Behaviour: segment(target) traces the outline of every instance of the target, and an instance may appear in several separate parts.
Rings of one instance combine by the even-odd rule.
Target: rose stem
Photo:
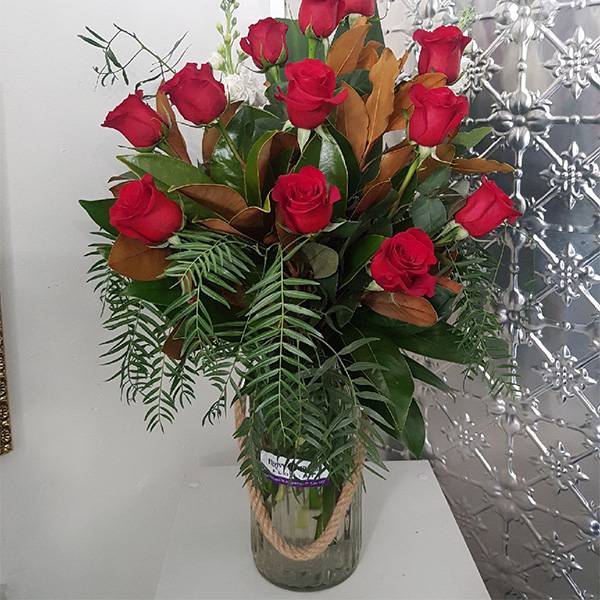
[[[237,161],[238,161],[243,168],[245,168],[245,163],[233,141],[226,130],[219,117],[215,122],[217,128],[225,140]]]
[[[308,38],[308,58],[315,58],[317,53],[318,41],[318,39],[314,37],[310,36]]]
[[[403,196],[417,170],[421,163],[421,159],[418,155],[411,165],[398,192],[398,196],[396,200],[392,206],[389,212],[389,217],[393,218],[398,209]]]

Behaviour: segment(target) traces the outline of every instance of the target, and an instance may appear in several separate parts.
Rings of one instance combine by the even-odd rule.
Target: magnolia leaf
[[[182,359],[183,355],[183,349],[185,342],[185,338],[178,337],[178,333],[179,327],[175,327],[169,335],[166,340],[164,344],[162,349],[163,353],[173,360],[178,361]]]
[[[365,39],[370,28],[367,17],[360,17],[352,27],[352,28],[337,38],[332,45],[327,57],[327,63],[334,71],[337,77],[351,72],[356,69],[360,54],[364,46]]]
[[[223,233],[240,237],[246,237],[245,235],[227,222],[221,219],[215,218],[209,218],[207,219],[202,219],[195,222],[213,231],[216,231],[220,233]]]
[[[447,223],[447,211],[442,201],[438,197],[420,196],[412,203],[412,219],[414,226],[421,229],[430,235],[430,236],[442,228]]]
[[[373,85],[373,89],[366,103],[367,112],[369,116],[369,120],[367,152],[372,146],[388,128],[390,118],[394,108],[394,85],[399,72],[399,66],[398,61],[393,53],[389,48],[385,48],[377,63],[373,66],[369,73],[369,78]]]
[[[186,162],[191,163],[186,144],[177,124],[176,118],[168,98],[166,94],[159,88],[156,97],[156,103],[157,111],[163,118],[167,124],[168,128],[168,133],[165,140],[170,149],[176,154],[178,158]]]
[[[108,261],[109,268],[124,276],[139,281],[152,281],[162,276],[169,265],[167,257],[171,252],[168,248],[154,248],[146,246],[141,242],[120,234],[113,246]]]
[[[502,163],[494,160],[477,158],[458,158],[453,161],[452,165],[452,169],[459,172],[467,174],[484,174],[497,172],[500,173],[510,173],[514,171],[514,168],[510,165],[506,163]]]
[[[176,189],[186,186],[197,184],[208,184],[213,182],[202,170],[197,167],[179,159],[161,154],[155,153],[141,153],[133,155],[119,156],[116,158],[123,163],[140,177],[147,173],[151,174],[153,178],[163,183],[171,189]]]
[[[262,185],[265,179],[273,140],[280,132],[274,131],[269,131],[259,138],[259,140],[251,147],[247,160],[247,166],[245,174],[245,180],[246,200],[249,206],[262,206]]]
[[[221,136],[221,132],[215,127],[205,129],[202,141],[202,150],[203,160],[205,163],[210,160],[215,147]],[[241,104],[241,102],[234,102],[236,103],[229,104],[225,110],[220,116],[220,120],[224,127],[226,127],[237,111]]]
[[[268,211],[257,207],[249,207],[240,212],[231,219],[230,224],[231,226],[245,235],[261,241],[265,235],[270,231],[273,223],[273,218],[270,212],[270,204],[267,203]]]
[[[113,197],[112,199],[98,200],[94,201],[80,200],[80,204],[96,224],[105,231],[117,237],[119,233],[110,223],[110,209],[116,201]]]
[[[357,70],[369,70],[376,64],[379,59],[379,51],[383,46],[379,41],[372,40],[361,50],[356,67]]]
[[[158,279],[151,281],[131,281],[122,293],[125,295],[141,299],[160,307],[165,307],[170,305],[181,296],[181,291],[179,287],[178,280],[170,277]]]
[[[447,277],[439,277],[437,283],[437,284],[450,291],[454,294],[460,294],[464,288],[460,283],[454,281]]]
[[[493,128],[487,126],[472,129],[468,131],[459,132],[451,141],[456,145],[460,145],[469,149],[474,147],[489,135],[493,130]]]
[[[405,354],[404,357],[409,367],[414,378],[440,390],[449,394],[454,391],[450,386],[428,368],[414,360]]]
[[[429,327],[434,325],[437,321],[438,317],[436,312],[432,305],[426,298],[410,296],[402,293],[380,292],[369,292],[363,296],[362,303],[378,314],[388,318],[421,327]]]
[[[415,157],[413,146],[402,144],[388,151],[381,157],[380,168],[376,177],[365,186],[365,191],[364,195],[356,209],[356,213],[360,214],[382,199],[388,194],[392,187],[391,181],[394,176],[408,165]]]
[[[224,185],[210,184],[202,184],[200,185],[187,185],[180,188],[174,187],[169,190],[174,191],[178,190],[204,207],[228,219],[230,219],[247,208],[246,200],[236,191]]]
[[[455,147],[450,144],[443,144],[436,147],[435,152],[435,156],[428,157],[418,171],[418,180],[422,182],[428,179],[437,171],[441,168],[451,167],[455,156]]]
[[[394,438],[399,439],[404,428],[414,393],[414,383],[411,372],[405,359],[392,340],[378,332],[373,332],[362,325],[358,326],[351,322],[342,331],[345,344],[350,344],[359,340],[373,338],[352,351],[352,356],[357,362],[378,364],[382,369],[365,372],[365,376],[374,384],[380,394],[388,400],[386,403],[361,399],[360,402],[378,413],[390,427],[383,427]]]
[[[421,458],[426,439],[425,423],[420,409],[415,400],[410,405],[403,432],[403,439],[407,447],[413,456],[417,459]]]
[[[348,91],[348,95],[344,103],[338,107],[336,119],[336,129],[343,134],[350,143],[354,154],[359,164],[365,152],[367,143],[369,119],[366,106],[361,97],[355,89],[347,83],[343,82],[341,86]]]
[[[316,280],[325,279],[331,276],[337,272],[339,265],[339,257],[336,251],[329,247],[315,242],[311,242],[306,244],[302,247],[302,251],[311,265],[313,275]]]
[[[409,81],[401,84],[395,94],[392,114],[389,120],[387,131],[396,131],[405,129],[407,124],[407,120],[412,114],[414,107],[410,98],[410,91],[414,85],[418,83],[430,89],[446,86],[447,79],[445,75],[441,73],[428,73],[420,75]]]
[[[367,235],[350,246],[345,255],[345,274],[342,286],[350,282],[369,262],[386,238],[380,235]]]

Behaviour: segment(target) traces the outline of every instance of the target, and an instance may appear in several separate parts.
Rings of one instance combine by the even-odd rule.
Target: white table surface
[[[156,596],[160,600],[254,600],[286,600],[306,596],[316,600],[322,598],[345,600],[489,600],[489,596],[429,464],[425,461],[389,463],[390,472],[386,481],[367,474],[367,492],[363,498],[363,546],[361,560],[356,572],[345,582],[328,590],[304,594],[282,590],[265,581],[254,568],[250,548],[250,522],[248,500],[234,467],[201,468],[186,484],[177,512],[165,556]]]

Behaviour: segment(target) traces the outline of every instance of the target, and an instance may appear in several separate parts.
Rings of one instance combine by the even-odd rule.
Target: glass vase
[[[356,569],[359,559],[362,537],[362,517],[361,513],[362,489],[359,485],[356,493],[334,540],[323,554],[314,559],[306,561],[294,561],[280,554],[262,534],[252,513],[251,541],[254,560],[258,571],[270,582],[280,587],[293,590],[315,590],[328,588],[336,585],[348,578]],[[275,528],[289,543],[299,546],[305,546],[311,544],[325,527],[337,500],[337,492],[331,485],[320,487],[296,487],[280,484],[273,484],[273,491],[265,501]]]

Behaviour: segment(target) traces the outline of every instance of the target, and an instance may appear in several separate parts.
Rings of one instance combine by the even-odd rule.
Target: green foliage
[[[438,197],[420,196],[412,203],[412,218],[414,226],[423,230],[431,236],[433,234],[439,231],[447,222],[447,211],[442,201]]]
[[[99,200],[94,201],[80,200],[80,204],[96,224],[106,232],[116,237],[118,236],[118,232],[110,223],[109,213],[110,209],[116,200],[112,197],[111,199]]]
[[[455,145],[459,145],[469,149],[471,149],[481,142],[489,135],[493,132],[493,128],[487,126],[472,129],[467,131],[461,131],[452,140]]]

